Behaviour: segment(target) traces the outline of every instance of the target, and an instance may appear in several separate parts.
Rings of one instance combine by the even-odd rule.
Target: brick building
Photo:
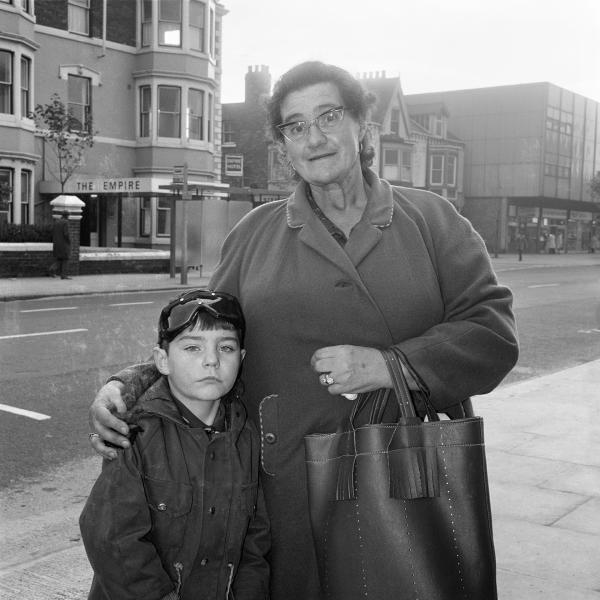
[[[96,134],[93,148],[85,153],[83,163],[63,191],[78,195],[85,203],[81,231],[81,245],[162,247],[170,243],[172,194],[161,187],[172,182],[174,166],[187,164],[191,189],[205,199],[190,204],[189,217],[205,230],[203,244],[211,254],[237,217],[217,191],[228,187],[221,182],[221,23],[226,11],[219,0],[0,0],[0,183],[7,192],[0,203],[0,220],[15,223],[41,223],[50,219],[49,201],[61,191],[53,172],[57,169],[50,148],[36,132],[30,113],[37,104],[46,104],[55,92],[81,122],[91,116]]]

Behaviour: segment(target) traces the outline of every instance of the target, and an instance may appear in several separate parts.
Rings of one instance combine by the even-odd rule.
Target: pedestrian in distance
[[[517,235],[516,243],[517,241],[518,260],[522,262],[523,253],[527,248],[527,241],[526,236],[522,233],[520,231]]]
[[[195,289],[178,297],[161,310],[158,328],[158,343],[152,355],[160,376],[138,400],[128,419],[132,431],[130,447],[112,461],[105,461],[80,517],[81,536],[94,573],[89,600],[140,598],[147,600],[265,600],[268,594],[269,567],[265,557],[270,547],[269,527],[262,492],[258,486],[259,437],[240,400],[241,384],[239,376],[244,353],[245,322],[237,299],[227,294]]]
[[[546,239],[546,250],[548,254],[556,254],[556,239],[555,234],[551,232],[552,233],[549,233]]]
[[[518,351],[510,290],[498,283],[482,239],[446,199],[427,191],[392,186],[369,168],[375,153],[367,123],[373,99],[350,73],[336,66],[310,60],[293,67],[277,81],[267,107],[269,132],[298,183],[288,199],[269,203],[252,210],[232,229],[225,241],[210,285],[238,296],[248,322],[245,404],[261,432],[261,473],[272,531],[271,572],[271,600],[318,600],[322,594],[310,521],[303,440],[307,434],[334,432],[347,423],[357,393],[394,387],[381,350],[392,347],[402,354],[403,370],[413,389],[421,389],[438,411],[458,416],[468,409],[470,395],[491,392],[516,363]],[[126,410],[121,394],[129,395],[147,387],[153,380],[146,366],[138,366],[120,373],[100,390],[90,409],[90,422],[99,436],[92,440],[93,447],[107,458],[117,453],[103,441],[127,447],[126,426],[114,411]],[[386,415],[392,423],[397,416],[392,405]]]
[[[72,279],[68,274],[68,265],[71,249],[71,245],[68,221],[69,215],[69,211],[62,211],[60,219],[54,220],[52,237],[53,245],[53,253],[54,261],[49,270],[50,277],[56,277],[59,272],[61,279]]]

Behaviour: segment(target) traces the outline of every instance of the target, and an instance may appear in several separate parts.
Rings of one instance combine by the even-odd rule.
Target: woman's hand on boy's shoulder
[[[90,435],[90,442],[95,451],[105,458],[111,460],[117,457],[116,447],[126,448],[130,446],[128,438],[129,428],[127,424],[115,414],[125,413],[127,409],[122,397],[122,389],[123,385],[120,381],[111,380],[99,390],[90,408],[89,415],[90,430],[98,435]]]

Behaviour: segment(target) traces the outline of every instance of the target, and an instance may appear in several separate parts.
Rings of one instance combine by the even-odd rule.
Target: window
[[[23,170],[21,173],[21,224],[28,224],[30,221],[30,208],[31,186],[31,172]]]
[[[171,199],[161,197],[158,198],[157,211],[157,236],[170,236],[171,218]]]
[[[393,134],[399,135],[400,131],[400,111],[397,109],[391,109],[391,120],[390,129]]]
[[[68,0],[68,30],[71,32],[89,35],[89,22],[90,0]]]
[[[21,117],[28,117],[31,109],[30,104],[30,82],[31,60],[23,56],[21,59]]]
[[[141,45],[144,47],[151,46],[153,41],[152,16],[152,0],[143,0],[142,5],[142,14],[141,37]]]
[[[13,173],[12,169],[4,168],[0,168],[0,223],[12,222],[12,179]]]
[[[74,131],[89,131],[91,116],[91,103],[90,99],[91,93],[91,80],[87,78],[74,75],[68,75],[68,112],[72,119],[70,125],[70,129]]]
[[[181,136],[180,119],[180,88],[169,86],[158,86],[158,137],[165,137],[178,138]]]
[[[151,104],[151,86],[140,86],[140,137],[150,137],[150,126]]]
[[[151,219],[152,215],[151,204],[151,197],[141,197],[140,200],[139,225],[139,235],[142,237],[149,237],[151,234]]]
[[[204,51],[205,25],[205,3],[195,0],[190,3],[190,48],[197,50]]]
[[[207,141],[210,142],[212,141],[213,127],[213,95],[209,93],[208,96],[208,100],[207,123]]]
[[[12,105],[12,55],[10,52],[0,50],[0,113],[12,114],[13,110]]]
[[[444,120],[442,116],[437,115],[432,116],[433,124],[432,131],[436,136],[443,137],[445,136],[444,125]]]
[[[223,121],[222,128],[222,133],[223,137],[222,144],[235,144],[233,127],[231,121],[225,120],[227,121]]]
[[[403,150],[402,153],[401,176],[401,181],[412,181],[411,167],[412,169],[412,154],[410,150]]]
[[[181,46],[181,23],[182,19],[181,10],[181,0],[159,0],[159,17],[158,28],[159,44],[166,46]]]
[[[394,166],[398,165],[398,150],[392,149],[384,149],[384,165],[389,166]]]
[[[444,155],[431,155],[430,174],[430,181],[431,185],[442,185],[443,181],[444,167]]]
[[[195,140],[203,140],[203,116],[204,92],[199,90],[190,89],[188,93],[188,138]]]
[[[30,12],[30,0],[21,0],[21,6],[24,11],[28,13]]]
[[[454,155],[447,155],[446,172],[446,184],[449,186],[456,186],[456,171],[457,157]]]

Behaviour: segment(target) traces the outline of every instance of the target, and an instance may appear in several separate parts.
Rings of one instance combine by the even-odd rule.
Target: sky
[[[600,0],[239,0],[220,0],[228,12],[223,19],[223,55],[222,102],[242,102],[244,98],[244,77],[249,65],[267,65],[273,82],[290,67],[305,60],[320,60],[340,66],[355,75],[385,71],[385,77],[400,77],[403,94],[408,94],[547,81],[600,102]]]

